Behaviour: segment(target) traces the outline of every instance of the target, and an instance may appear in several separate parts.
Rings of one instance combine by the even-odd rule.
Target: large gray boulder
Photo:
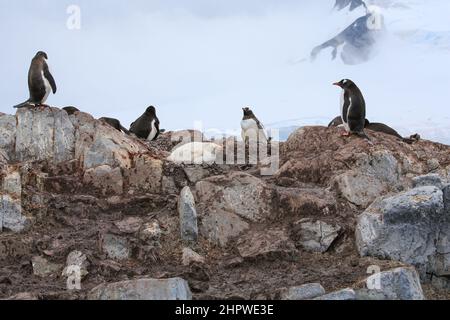
[[[188,284],[184,279],[178,278],[173,278],[169,279],[143,279],[119,282],[110,284],[103,284],[96,287],[90,292],[88,296],[90,300],[192,300],[192,295]]]
[[[362,207],[366,207],[372,203],[376,198],[385,194],[396,187],[400,182],[401,167],[395,157],[389,151],[384,150],[380,151],[376,151],[369,155],[363,153],[356,163],[352,165],[353,169],[345,172],[335,178],[335,183],[338,190],[342,196],[350,202]]]
[[[35,110],[26,108],[18,109],[16,116],[17,122],[15,152],[16,160],[23,161],[49,160],[59,163],[70,160],[74,158],[75,142],[75,136],[74,127],[68,115],[65,111],[54,108],[46,108],[43,110]]]
[[[421,285],[420,278],[417,272],[414,268],[410,267],[408,268],[399,268],[375,274],[369,277],[366,281],[367,288],[371,290],[379,290],[388,300],[423,300],[425,299]]]
[[[417,188],[397,195],[378,199],[359,217],[356,229],[356,242],[359,253],[363,256],[372,256],[384,259],[390,259],[414,265],[423,277],[427,273],[434,273],[437,266],[433,263],[436,255],[436,246],[441,232],[445,226],[445,215],[443,193],[439,188],[430,186]]]

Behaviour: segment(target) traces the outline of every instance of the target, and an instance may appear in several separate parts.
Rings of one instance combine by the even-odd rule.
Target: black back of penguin
[[[160,133],[159,126],[159,120],[156,115],[156,111],[155,107],[151,106],[146,109],[143,115],[131,124],[129,132],[136,134],[135,135],[140,138],[143,139],[156,140]]]

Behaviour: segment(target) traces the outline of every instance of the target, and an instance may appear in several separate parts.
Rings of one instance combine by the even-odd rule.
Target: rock
[[[36,294],[29,292],[22,292],[8,298],[5,300],[18,301],[30,301],[39,300],[38,296]]]
[[[205,179],[196,184],[197,195],[199,202],[204,205],[201,209],[203,216],[207,216],[212,213],[216,213],[222,211],[230,212],[243,218],[255,222],[262,221],[273,214],[272,201],[276,193],[261,180],[248,174],[239,172],[233,172],[226,175],[217,176]]]
[[[137,190],[153,193],[160,193],[162,188],[162,181],[163,165],[162,161],[155,159],[145,155],[140,155],[135,158],[134,168],[126,171],[126,176],[129,182],[130,188]]]
[[[374,202],[358,219],[356,230],[356,242],[359,253],[363,256],[372,256],[384,259],[390,259],[414,265],[422,275],[435,272],[436,266],[427,266],[433,259],[444,213],[443,194],[439,188],[427,186],[418,188],[390,197],[381,198]]]
[[[440,164],[438,159],[432,158],[427,160],[427,168],[429,172],[435,171],[439,169],[440,168]]]
[[[219,211],[211,213],[206,216],[202,217],[201,222],[201,234],[212,242],[220,246],[225,247],[229,242],[231,240],[237,237],[249,228],[249,224],[237,215],[225,211],[219,210]]]
[[[84,181],[86,184],[90,184],[95,188],[99,190],[103,195],[112,194],[123,194],[123,178],[122,173],[120,168],[114,168],[114,169],[107,165],[101,165],[101,166],[94,168],[86,170],[84,177]]]
[[[297,233],[300,239],[299,244],[305,249],[309,251],[322,253],[327,251],[331,245],[339,235],[342,227],[335,225],[330,225],[324,222],[320,221],[312,222],[312,219],[302,219],[296,223],[295,229],[298,230]]]
[[[296,259],[298,253],[293,242],[289,238],[284,230],[269,230],[262,232],[253,232],[241,238],[238,243],[238,249],[239,253],[243,258],[252,260],[257,259],[264,259],[271,260],[286,259],[292,261]]]
[[[195,164],[201,164],[222,163],[223,153],[222,147],[214,143],[196,142],[190,142],[176,148],[167,159],[168,160],[176,163]]]
[[[356,300],[360,300],[365,301],[373,300],[378,301],[389,300],[389,297],[384,294],[381,290],[357,289],[359,290],[355,290],[356,296]]]
[[[334,292],[315,298],[314,300],[356,300],[356,293],[353,289],[349,288],[348,288]]]
[[[372,275],[366,281],[366,285],[368,289],[379,290],[390,300],[424,300],[425,298],[422,289],[419,276],[414,268],[399,268],[391,270]]]
[[[103,284],[95,288],[89,293],[88,298],[91,300],[192,300],[192,295],[188,283],[184,280],[180,278],[173,278],[169,279],[143,279],[119,282],[110,284]]]
[[[366,207],[369,205],[378,197],[385,194],[398,184],[400,171],[398,162],[394,156],[387,151],[377,151],[369,155],[364,154],[352,167],[356,168],[339,175],[335,179],[335,183],[338,190],[345,199],[356,205]]]
[[[195,206],[195,201],[193,196],[189,187],[185,187],[181,192],[180,197],[178,203],[178,210],[180,219],[180,223],[181,237],[183,241],[188,242],[196,242],[198,237],[197,212]]]
[[[60,163],[74,159],[75,139],[74,127],[69,117],[65,111],[54,108],[47,108],[42,110],[23,108],[18,110],[16,114],[17,124],[16,134],[15,153],[16,159],[20,161],[36,161],[40,160],[53,161],[53,163]]]
[[[22,195],[22,185],[20,172],[15,168],[6,166],[5,169],[4,174],[3,181],[2,185],[0,185],[2,192],[3,193],[9,194],[14,197],[20,199]]]
[[[444,188],[444,182],[438,174],[430,174],[426,175],[420,176],[413,178],[413,187],[415,188],[425,186],[434,186],[440,189]]]
[[[183,169],[188,179],[191,183],[196,183],[201,180],[208,176],[209,172],[202,167],[198,166],[187,166],[184,168]]]
[[[431,266],[434,266],[433,270],[434,275],[439,276],[450,276],[450,218],[449,211],[446,211],[446,215],[442,222],[436,245],[436,251],[435,255],[431,261]]]
[[[0,158],[4,158],[5,162],[11,161],[15,159],[15,148],[16,126],[16,120],[15,116],[9,115],[0,115]]]
[[[299,286],[293,287],[288,288],[282,291],[280,298],[282,300],[307,300],[315,298],[321,296],[325,295],[325,289],[318,283],[310,283],[312,284],[307,284]]]
[[[162,179],[162,193],[165,194],[179,194],[180,191],[177,186],[173,177],[163,176]]]
[[[183,266],[189,266],[194,263],[203,264],[205,263],[205,258],[200,255],[191,249],[189,248],[185,248],[183,249],[182,262]]]
[[[10,196],[5,194],[6,195],[0,195],[0,233],[4,228],[13,232],[21,232],[28,228],[31,224],[31,220],[27,217],[22,214],[22,207],[20,199],[15,199]]]
[[[44,258],[39,256],[36,256],[32,258],[33,275],[40,277],[51,277],[55,276],[61,272],[59,271],[63,268],[60,265],[49,262],[48,260]]]
[[[144,224],[139,232],[139,239],[145,242],[151,241],[155,241],[157,242],[159,241],[162,234],[163,233],[158,223],[159,222],[154,221],[153,222],[147,223]]]
[[[102,243],[102,248],[109,258],[115,260],[119,261],[129,259],[131,255],[131,250],[130,245],[125,237],[121,237],[113,234],[109,234],[104,235]]]
[[[85,277],[89,273],[87,269],[89,265],[89,262],[86,255],[79,251],[72,251],[68,256],[66,262],[66,266],[63,271],[62,274],[63,277],[68,277],[72,275],[74,271],[74,268],[78,269],[80,272],[81,279]]]
[[[277,187],[277,193],[279,201],[279,211],[283,214],[287,216],[300,215],[298,216],[312,215],[316,215],[318,216],[331,214],[336,211],[337,204],[333,194],[326,190],[319,188],[289,188]]]
[[[439,290],[446,290],[446,291],[450,290],[450,278],[448,277],[441,277],[433,275],[431,279],[431,283],[433,287],[438,289]]]
[[[0,232],[4,228],[14,232],[20,232],[27,228],[30,224],[30,219],[23,215],[22,200],[22,179],[19,170],[14,166],[5,165],[0,172]]]
[[[120,230],[120,232],[127,234],[132,234],[136,233],[140,230],[143,223],[142,219],[137,217],[128,217],[118,222],[114,223],[116,227]]]
[[[446,211],[449,216],[450,214],[450,184],[447,184],[447,185],[443,187],[443,194],[444,206]]]

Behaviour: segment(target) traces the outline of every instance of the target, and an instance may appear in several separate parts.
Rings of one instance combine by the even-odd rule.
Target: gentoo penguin
[[[333,84],[342,88],[341,103],[341,115],[344,126],[346,131],[343,135],[347,136],[351,134],[355,134],[361,137],[363,137],[370,141],[370,138],[365,134],[364,130],[366,118],[366,107],[364,98],[360,90],[353,81],[348,79],[344,79],[339,82]]]
[[[257,138],[258,141],[263,139],[267,141],[268,140],[265,132],[264,127],[254,114],[250,107],[243,107],[243,118],[241,122],[241,130],[242,128],[241,134],[243,141],[246,142],[250,138]]]
[[[142,139],[146,139],[150,141],[156,140],[160,133],[159,124],[160,124],[159,120],[156,115],[155,107],[151,106],[146,109],[144,114],[131,124],[129,132],[133,133],[138,137]]]
[[[131,133],[127,130],[127,129],[122,126],[119,120],[113,118],[103,117],[99,119],[101,121],[108,124],[117,130],[123,132],[128,135]]]
[[[71,106],[67,106],[69,107],[64,107],[63,110],[64,110],[69,114],[67,115],[72,115],[76,112],[80,112],[80,110],[75,107]]]
[[[30,97],[27,101],[14,107],[15,108],[21,108],[26,107],[31,105],[38,106],[43,106],[51,92],[56,93],[57,89],[55,81],[52,75],[49,70],[47,62],[48,57],[45,52],[39,51],[32,60],[31,63],[28,75],[28,84]]]

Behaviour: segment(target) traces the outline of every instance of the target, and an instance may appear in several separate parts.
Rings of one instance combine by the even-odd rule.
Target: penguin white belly
[[[147,140],[152,141],[153,141],[157,133],[157,130],[155,126],[155,120],[153,120],[151,124],[151,130],[149,135],[147,139]]]
[[[346,117],[348,122],[348,114],[350,110],[351,105],[349,107],[347,111],[347,114],[345,118],[344,119],[344,114],[345,96],[345,90],[342,90],[341,99],[341,103],[340,101],[341,107],[341,116],[343,124],[342,124],[347,132],[350,132],[350,129],[347,122],[346,123],[345,119]],[[351,101],[349,102],[351,103]]]
[[[45,95],[42,100],[41,103],[45,103],[48,98],[48,97],[52,91],[52,88],[50,83],[44,75],[44,74],[43,70],[41,73],[45,88]]]
[[[242,138],[245,141],[246,138],[251,138],[256,139],[257,137],[258,131],[259,129],[257,124],[255,120],[251,119],[246,119],[248,120],[242,120],[241,122],[242,134],[241,132]]]

